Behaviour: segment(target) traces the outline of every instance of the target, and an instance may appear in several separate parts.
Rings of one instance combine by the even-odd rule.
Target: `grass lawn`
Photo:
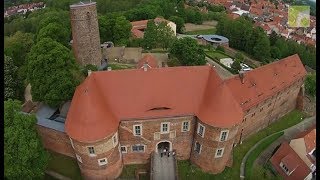
[[[217,51],[216,51],[210,50],[212,51],[206,51],[205,53],[209,56],[214,59],[215,58],[221,59],[224,58],[230,58],[230,57]]]
[[[269,167],[266,166],[269,166],[270,162],[268,164],[264,166],[260,166],[258,165],[254,167],[253,172],[254,172],[251,177],[252,178],[246,178],[249,179],[255,179],[272,180],[282,180],[283,178],[278,174],[273,174],[275,173],[271,171]]]
[[[281,136],[285,133],[283,132],[284,131],[280,132],[271,136],[266,139],[258,146],[251,152],[246,162],[245,169],[245,176],[250,178],[251,179],[253,178],[252,173],[256,171],[252,171],[253,169],[253,165],[258,156],[270,145],[275,141]]]
[[[53,171],[62,175],[70,178],[74,180],[80,180],[82,179],[80,170],[79,168],[76,160],[70,157],[59,154],[54,152],[50,152],[51,156],[51,160],[49,161],[48,168],[46,169]],[[49,176],[48,174],[47,176]]]
[[[212,28],[210,29],[199,30],[193,31],[185,32],[185,34],[190,35],[211,35],[216,33],[216,28]]]
[[[147,164],[136,164],[132,165],[126,165],[124,166],[121,174],[119,178],[124,178],[122,179],[131,178],[135,178],[135,171],[138,169],[148,169],[147,166]],[[144,176],[145,175],[141,175],[140,177]]]
[[[257,142],[270,134],[283,130],[296,124],[302,121],[301,118],[302,116],[304,119],[304,114],[300,111],[294,110],[289,113],[277,121],[272,124],[268,127],[251,136],[247,139],[240,145],[236,146],[233,151],[233,164],[232,168],[226,167],[222,173],[214,175],[207,174],[203,172],[198,168],[191,164],[187,161],[179,161],[178,164],[179,175],[181,179],[240,179],[240,165],[243,158],[250,148],[257,143]]]
[[[113,68],[111,69],[114,70],[129,69],[131,69],[135,68],[134,65],[126,64],[118,63],[112,62],[114,63],[109,63],[108,66],[109,67]],[[104,69],[107,70],[107,67]]]

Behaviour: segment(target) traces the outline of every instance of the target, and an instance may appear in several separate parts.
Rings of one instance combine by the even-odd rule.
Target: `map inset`
[[[309,27],[310,25],[310,6],[289,6],[288,15],[288,23],[289,27]]]

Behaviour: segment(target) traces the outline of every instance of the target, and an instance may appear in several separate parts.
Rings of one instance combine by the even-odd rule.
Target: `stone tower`
[[[98,22],[97,17],[96,2],[87,2],[85,3],[81,2],[76,4],[70,5],[70,18],[71,22],[72,34],[73,41],[72,46],[75,57],[78,63],[82,65],[92,64],[100,67],[102,59],[100,39],[99,32]]]

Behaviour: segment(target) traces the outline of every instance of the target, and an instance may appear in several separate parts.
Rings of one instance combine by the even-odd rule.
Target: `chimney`
[[[242,84],[244,84],[244,71],[242,70],[239,71],[239,76]]]
[[[88,76],[90,76],[92,72],[91,70],[88,70]]]
[[[107,71],[111,71],[112,69],[112,67],[108,67],[107,70]]]
[[[148,64],[146,63],[144,63],[143,67],[144,71],[147,71],[147,68]]]

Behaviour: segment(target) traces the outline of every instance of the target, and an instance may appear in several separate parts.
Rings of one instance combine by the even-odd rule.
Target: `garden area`
[[[277,121],[273,123],[268,127],[252,135],[248,138],[240,145],[236,146],[233,151],[233,163],[232,168],[226,167],[222,173],[214,175],[202,172],[199,168],[193,165],[188,161],[178,161],[178,167],[179,177],[182,179],[240,179],[240,167],[242,160],[249,149],[262,139],[267,136],[274,133],[281,131],[301,122],[305,117],[305,116],[302,112],[297,110],[294,110],[289,113]]]
[[[135,174],[137,170],[142,169],[149,169],[148,164],[135,164],[133,165],[126,165],[124,166],[121,174],[119,178],[120,179],[134,179],[136,178]],[[143,174],[139,176],[139,179],[142,180],[146,180],[150,179],[149,177],[149,173],[145,174]]]
[[[77,163],[76,159],[50,151],[51,158],[49,162],[47,170],[55,172],[71,179],[76,180],[80,180],[82,179],[80,170]],[[45,179],[51,179],[53,180],[56,179],[51,176],[46,174]]]
[[[216,33],[216,28],[212,28],[208,29],[198,30],[186,32],[185,34],[190,35],[211,35]]]
[[[111,67],[112,70],[116,70],[127,69],[134,69],[135,67],[135,66],[131,64],[127,64],[112,62],[113,63],[109,63],[108,66],[103,70],[107,70],[108,67]]]
[[[245,166],[245,177],[248,179],[254,179],[263,177],[265,179],[273,179],[278,178],[278,176],[274,176],[273,173],[267,171],[269,170],[265,168],[260,166],[254,166],[254,163],[255,161],[264,150],[284,134],[284,133],[282,130],[281,132],[274,134],[269,137],[260,143],[250,154],[247,159]]]

